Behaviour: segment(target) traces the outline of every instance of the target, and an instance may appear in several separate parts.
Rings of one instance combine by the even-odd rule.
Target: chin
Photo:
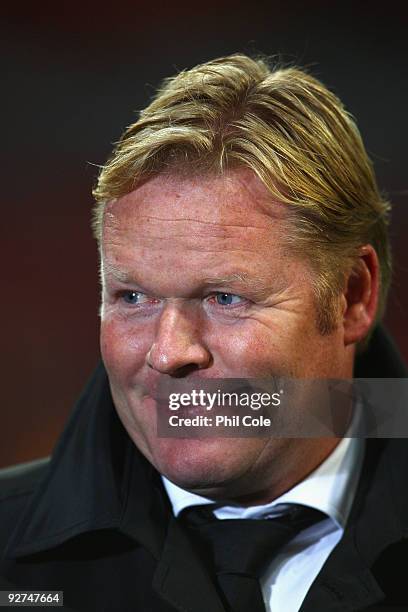
[[[245,453],[237,452],[237,439],[220,438],[218,439],[167,439],[155,440],[155,446],[148,458],[158,471],[178,486],[190,490],[210,489],[225,485],[239,477],[246,468]]]

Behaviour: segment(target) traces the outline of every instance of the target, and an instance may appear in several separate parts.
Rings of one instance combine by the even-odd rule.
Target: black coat
[[[99,366],[75,408],[50,460],[45,459],[0,471],[0,550],[4,550],[0,568],[0,590],[64,590],[64,607],[59,610],[107,612],[224,612],[224,608],[214,587],[178,521],[174,518],[158,474],[136,449],[119,420],[114,409],[104,368]],[[329,557],[309,591],[301,608],[302,612],[333,612],[343,610],[408,610],[408,486],[408,443],[405,439],[385,440],[367,440],[363,469],[349,520],[344,535]],[[375,334],[369,352],[359,360],[355,375],[361,377],[406,377],[406,371],[389,341],[380,330]]]

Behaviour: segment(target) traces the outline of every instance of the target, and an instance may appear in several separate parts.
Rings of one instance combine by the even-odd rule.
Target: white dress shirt
[[[267,504],[250,507],[243,507],[235,505],[219,507],[214,513],[219,519],[262,519],[282,514],[283,505],[295,503],[313,507],[326,514],[327,518],[301,532],[280,550],[262,576],[261,585],[267,612],[274,610],[289,612],[298,612],[301,605],[309,589],[331,552],[342,537],[354,497],[361,469],[364,452],[364,440],[356,438],[343,438],[334,450],[319,467],[297,485],[278,498]],[[163,483],[170,499],[176,517],[187,506],[215,503],[213,501],[186,491],[162,476]]]

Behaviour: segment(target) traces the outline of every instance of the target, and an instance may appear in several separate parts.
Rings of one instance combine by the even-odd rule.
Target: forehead
[[[229,278],[234,285],[256,284],[261,287],[283,283],[294,263],[288,259],[283,238],[288,232],[285,206],[274,201],[260,180],[251,171],[239,170],[217,177],[187,177],[159,175],[125,196],[109,204],[105,213],[102,244],[102,273],[105,280],[135,284],[161,295],[185,295],[192,292],[195,286],[203,284],[230,284]],[[241,282],[236,279],[248,279]]]
[[[105,210],[103,238],[114,233],[130,236],[155,235],[159,228],[169,236],[178,237],[180,232],[188,229],[193,235],[197,234],[210,237],[222,237],[237,230],[248,228],[271,231],[276,225],[276,221],[284,219],[286,211],[285,206],[273,200],[270,194],[258,177],[249,170],[241,168],[218,176],[198,176],[188,177],[175,174],[169,175],[159,175],[151,179],[129,194],[108,204]]]

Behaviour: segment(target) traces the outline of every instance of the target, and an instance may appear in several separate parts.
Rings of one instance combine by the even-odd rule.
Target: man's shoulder
[[[0,554],[15,528],[24,509],[47,472],[50,461],[50,457],[43,458],[0,469]]]
[[[0,502],[11,496],[30,490],[38,484],[47,471],[51,458],[48,456],[46,457],[2,468],[0,468]]]

